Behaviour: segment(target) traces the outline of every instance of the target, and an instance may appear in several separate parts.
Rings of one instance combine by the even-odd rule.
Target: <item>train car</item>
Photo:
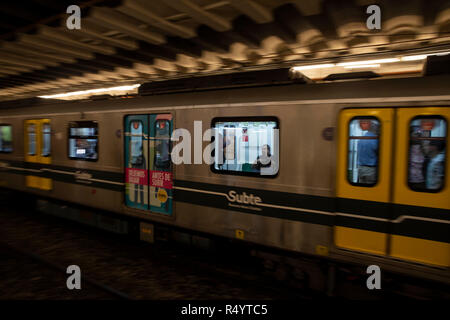
[[[95,101],[73,101],[61,103],[33,103],[0,109],[0,185],[41,197],[113,212],[119,217],[132,217],[138,220],[143,239],[158,224],[244,241],[266,247],[365,266],[375,264],[386,270],[450,283],[450,167],[448,142],[450,111],[449,74],[419,77],[400,77],[314,83],[289,81],[278,84],[235,86],[227,88],[193,88],[176,92],[152,90],[152,86],[142,86],[141,95],[132,99],[110,99]],[[191,154],[183,154],[191,163],[174,164],[169,152],[178,146],[172,135],[178,129],[186,129],[191,135]],[[223,153],[215,152],[213,164],[198,159],[198,141],[201,145],[200,156],[211,142],[203,133],[212,127],[223,134]],[[268,165],[262,161],[264,155],[270,158]],[[223,155],[222,163],[216,160]]]

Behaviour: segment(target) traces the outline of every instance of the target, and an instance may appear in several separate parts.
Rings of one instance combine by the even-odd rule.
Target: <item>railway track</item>
[[[55,217],[40,214],[30,211],[23,211],[15,209],[4,210],[0,215],[0,232],[5,236],[0,246],[15,254],[23,256],[60,274],[64,285],[67,277],[66,269],[69,264],[78,264],[82,270],[82,281],[89,286],[104,292],[103,299],[174,299],[178,300],[193,299],[306,299],[311,297],[307,291],[294,288],[267,277],[263,273],[249,258],[244,259],[239,255],[221,257],[218,253],[187,249],[177,244],[170,243],[150,244],[139,242]],[[34,241],[29,241],[29,234],[33,234]]]
[[[0,251],[3,257],[7,256],[14,259],[16,261],[20,261],[25,262],[32,261],[31,265],[27,262],[27,268],[34,268],[34,271],[46,274],[54,275],[61,280],[68,276],[66,272],[66,267],[48,259],[41,255],[17,247],[6,242],[0,241]],[[101,299],[126,300],[133,300],[133,298],[129,295],[111,287],[89,276],[83,275],[82,279],[84,291],[88,290],[89,292],[87,298],[92,298],[96,297]],[[102,293],[97,296],[91,291],[94,288]],[[41,270],[43,269],[50,269],[48,270]]]
[[[240,255],[234,256],[234,263],[239,262],[239,268],[228,259],[232,256],[221,257],[216,253],[210,253],[209,257],[215,261],[211,264],[203,254],[194,248],[184,251],[179,248],[171,246],[169,250],[174,253],[166,256],[167,261],[181,265],[181,262],[183,268],[198,272],[213,279],[218,279],[229,282],[238,283],[243,286],[252,286],[254,289],[278,293],[280,297],[291,299],[310,299],[319,295],[319,294],[305,288],[300,288],[301,284],[297,283],[297,286],[290,285],[284,282],[279,281],[271,275],[267,275],[262,265],[249,256]]]
[[[88,286],[104,294],[99,298],[106,299],[194,300],[247,299],[255,300],[272,299],[302,300],[327,297],[324,293],[318,293],[308,289],[308,279],[300,280],[291,278],[281,282],[266,271],[260,261],[245,252],[234,249],[246,247],[241,244],[225,251],[206,251],[196,248],[184,246],[178,243],[160,241],[153,244],[138,241],[57,217],[47,215],[28,209],[10,208],[0,211],[0,232],[4,240],[0,244],[0,249],[5,248],[59,273],[64,285],[67,277],[66,271],[67,265],[76,264],[82,268],[82,280]],[[386,299],[408,297],[419,299],[425,296],[437,297],[439,289],[423,283],[424,290],[414,288],[416,281],[405,279],[393,283],[392,275],[385,275],[384,290],[376,294],[364,292],[365,279],[345,280],[356,275],[344,269],[339,274],[340,290],[335,293],[337,297],[347,299]],[[97,299],[92,294],[88,298]],[[30,242],[30,233],[34,239]]]

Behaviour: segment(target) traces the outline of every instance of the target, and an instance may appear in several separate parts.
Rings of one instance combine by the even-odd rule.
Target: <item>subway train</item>
[[[49,202],[53,200],[109,212],[119,219],[129,217],[138,222],[141,239],[152,239],[155,225],[240,241],[260,247],[361,266],[378,265],[381,269],[450,284],[450,155],[448,145],[450,113],[450,74],[364,78],[314,82],[304,78],[285,78],[286,68],[275,71],[260,71],[148,83],[141,86],[135,97],[53,102],[34,99],[2,103],[0,111],[0,183],[2,187],[34,195]],[[172,158],[182,142],[189,147],[179,152],[177,163]],[[212,164],[200,158],[212,150]],[[205,133],[210,127],[219,133],[212,138]],[[191,138],[176,134],[189,131]]]

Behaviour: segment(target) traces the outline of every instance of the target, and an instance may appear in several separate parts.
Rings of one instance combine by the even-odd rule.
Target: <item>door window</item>
[[[410,131],[409,144],[408,175],[408,185],[412,190],[422,192],[438,192],[444,187],[445,167],[445,160],[447,125],[445,119],[437,116],[421,116],[415,118],[410,122],[409,131]]]
[[[131,137],[130,141],[131,151],[131,160],[130,160],[132,165],[142,165],[144,161],[143,152],[143,126],[142,121],[132,121],[130,124],[130,129]]]
[[[156,169],[165,169],[170,167],[170,121],[160,119],[155,122],[156,129],[155,144],[155,165]]]
[[[348,157],[348,180],[351,184],[368,187],[373,186],[377,183],[378,179],[379,149],[380,121],[374,117],[356,117],[351,120],[349,124],[349,135],[348,148],[349,152]]]
[[[28,155],[32,156],[36,155],[36,125],[34,124],[29,124],[27,129],[28,131]]]
[[[41,156],[46,157],[50,156],[51,152],[51,128],[49,123],[44,123],[42,127],[42,145]]]

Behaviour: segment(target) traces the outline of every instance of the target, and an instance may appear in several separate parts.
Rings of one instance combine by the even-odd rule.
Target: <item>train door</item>
[[[125,122],[125,202],[128,207],[146,210],[149,210],[148,191],[148,115],[133,115],[126,117]]]
[[[171,148],[170,139],[173,128],[171,114],[152,114],[150,115],[130,115],[125,118],[125,183],[126,187],[125,192],[125,202],[128,207],[170,215],[172,214],[172,166],[170,156],[170,152]]]
[[[429,264],[443,266],[450,266],[450,170],[448,138],[450,113],[450,108],[431,107],[427,108],[406,108],[397,110],[396,127],[397,146],[395,150],[395,165],[393,173],[394,177],[392,231],[390,242],[390,255],[394,257]]]
[[[339,145],[337,171],[337,207],[334,237],[336,246],[347,249],[389,256],[406,260],[441,266],[450,266],[450,166],[448,146],[448,119],[450,119],[450,108],[424,108],[347,109],[340,113]]]
[[[156,115],[150,115],[150,122],[152,125],[150,129],[150,210],[152,211],[170,215],[172,212],[172,165],[170,156],[171,144],[170,139],[172,131],[172,114],[158,114]]]
[[[347,249],[383,255],[387,253],[388,239],[389,204],[391,195],[391,163],[394,109],[388,108],[378,108],[376,109],[348,109],[341,112],[339,119],[339,128],[337,168],[337,208],[334,232],[334,238],[336,246]]]
[[[51,124],[49,119],[35,119],[31,120],[26,120],[24,126],[25,132],[24,136],[25,142],[25,161],[29,163],[46,164],[51,164]],[[33,175],[26,175],[26,186],[29,187],[44,190],[52,190],[52,181],[51,179]],[[34,169],[38,172],[40,169]]]

